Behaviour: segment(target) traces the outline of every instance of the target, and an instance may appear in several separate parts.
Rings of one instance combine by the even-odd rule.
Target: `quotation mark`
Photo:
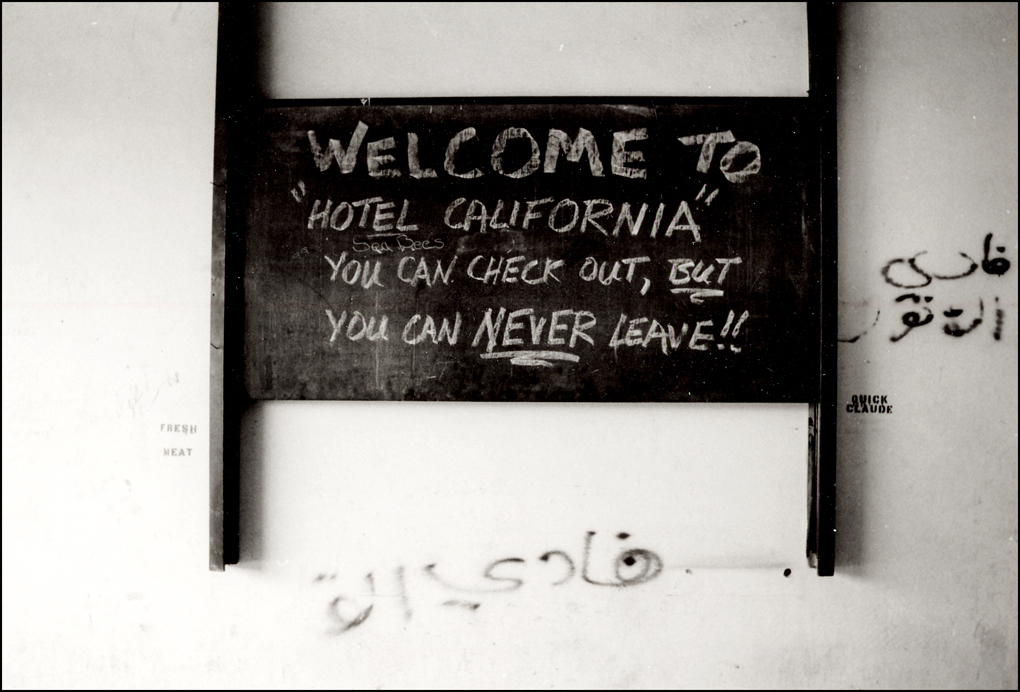
[[[709,206],[718,194],[720,190],[717,188],[709,194],[707,198],[703,201],[706,206]],[[695,199],[696,201],[700,201],[705,192],[707,188],[707,184],[703,184],[701,189]]]

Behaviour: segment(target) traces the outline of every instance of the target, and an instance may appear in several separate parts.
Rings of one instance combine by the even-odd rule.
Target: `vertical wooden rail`
[[[220,3],[218,28],[215,143],[214,153],[210,362],[210,521],[209,568],[218,572],[239,559],[240,414],[247,405],[243,379],[243,339],[244,317],[243,275],[244,247],[243,225],[246,157],[244,142],[247,138],[248,115],[257,96],[255,39],[257,34],[255,5],[248,3]]]
[[[809,97],[813,103],[819,130],[819,240],[821,304],[819,343],[821,351],[818,401],[813,406],[811,425],[810,498],[807,554],[811,566],[816,568],[818,576],[832,576],[834,572],[836,529],[835,525],[836,441],[837,304],[837,256],[836,81],[837,12],[835,3],[808,3],[808,23],[810,62]]]
[[[212,308],[210,362],[210,570],[221,570],[239,560],[240,458],[240,416],[250,403],[244,384],[244,323],[245,203],[248,196],[251,117],[260,99],[257,83],[257,46],[258,14],[254,3],[220,3],[217,61],[216,117],[212,262]],[[810,59],[809,96],[818,127],[819,181],[817,190],[819,235],[819,274],[821,298],[819,326],[820,386],[811,408],[809,519],[806,554],[819,576],[833,575],[835,551],[836,298],[837,286],[835,82],[836,12],[835,3],[810,3],[807,9]]]

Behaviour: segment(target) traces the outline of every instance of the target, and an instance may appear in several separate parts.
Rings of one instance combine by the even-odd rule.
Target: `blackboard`
[[[818,190],[818,130],[806,99],[767,98],[692,102],[486,102],[274,104],[261,111],[249,126],[244,264],[244,379],[253,399],[336,399],[555,401],[816,401],[819,389],[820,321]]]

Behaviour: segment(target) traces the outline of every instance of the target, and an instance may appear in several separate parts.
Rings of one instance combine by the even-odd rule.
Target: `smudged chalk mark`
[[[472,602],[457,600],[448,600],[443,603],[444,606],[450,606],[464,608],[473,611],[479,608],[481,604],[477,602]]]
[[[876,309],[876,315],[874,320],[871,325],[862,332],[850,338],[838,338],[838,341],[842,343],[854,343],[856,342],[873,327],[878,323],[881,313],[881,309]]]
[[[481,359],[502,359],[509,358],[512,365],[527,366],[552,367],[550,360],[559,360],[571,362],[579,362],[579,356],[572,354],[556,351],[544,350],[542,351],[529,351],[497,352],[480,354]]]
[[[901,320],[902,324],[908,328],[900,334],[891,336],[889,341],[896,342],[903,338],[915,328],[926,325],[932,321],[934,316],[929,308],[922,306],[920,307],[928,314],[922,318],[921,313],[914,311],[909,311],[902,315]],[[910,293],[899,296],[894,301],[898,303],[907,300],[911,300],[915,305],[920,304],[921,300],[920,296],[914,293]],[[925,302],[930,302],[932,297],[925,297]]]
[[[576,571],[574,563],[568,554],[563,551],[557,550],[553,550],[545,553],[538,559],[548,563],[550,557],[555,556],[561,557],[563,559],[567,562],[568,569],[567,576],[551,584],[554,586],[563,584],[572,579]]]
[[[956,274],[939,274],[929,269],[923,270],[917,265],[917,259],[923,255],[927,254],[927,251],[922,251],[909,259],[908,262],[911,267],[920,274],[941,280],[952,280],[967,277],[976,271],[978,264],[972,260],[969,256],[961,252],[958,254],[971,264],[967,269],[960,273]]]
[[[1008,272],[1011,265],[1009,261],[1003,257],[991,259],[989,257],[992,235],[994,234],[988,233],[985,238],[983,244],[984,254],[981,264],[983,271],[991,275],[1000,276]],[[996,246],[996,250],[1001,253],[1005,253],[1005,246]]]
[[[620,582],[621,587],[635,585],[649,581],[655,578],[661,573],[663,566],[661,558],[651,551],[640,549],[631,549],[618,556],[615,566],[615,573]],[[628,578],[623,576],[624,567],[632,567],[640,561],[642,570],[636,575]]]
[[[888,284],[901,288],[919,288],[929,285],[932,281],[932,276],[917,267],[913,260],[919,255],[924,253],[920,253],[908,259],[897,258],[887,263],[881,270],[882,275]],[[919,279],[906,275],[901,275],[901,269],[905,266],[911,271],[923,278]]]
[[[502,588],[490,589],[471,588],[455,584],[439,576],[436,572],[436,563],[432,563],[423,567],[423,572],[443,586],[451,590],[468,593],[495,593],[515,590],[519,588],[523,585],[523,580],[511,577],[505,578],[497,577],[492,575],[491,571],[500,564],[507,562],[525,562],[519,558],[510,558],[503,560],[498,560],[490,564],[485,571],[484,576],[493,581],[512,582],[512,586]]]
[[[404,615],[406,620],[411,620],[412,612],[410,605],[406,587],[405,573],[405,569],[402,565],[395,569],[397,579],[400,589],[401,604],[402,604]]]
[[[687,294],[690,298],[691,303],[696,304],[704,304],[703,298],[710,297],[719,297],[724,295],[724,291],[719,289],[687,288],[672,288],[670,293],[677,294]]]
[[[374,604],[369,606],[352,618],[345,617],[340,611],[340,603],[353,600],[343,596],[338,596],[330,602],[328,609],[328,613],[331,618],[339,624],[330,632],[333,634],[341,634],[364,623],[370,615],[374,607]]]
[[[955,321],[946,323],[943,327],[943,331],[947,334],[954,337],[960,337],[971,332],[979,326],[983,321],[984,307],[983,300],[979,299],[979,316],[972,321],[969,327],[964,327]],[[945,317],[954,319],[962,315],[964,310],[956,308],[951,308],[943,312]]]
[[[641,584],[656,578],[662,572],[663,563],[660,557],[653,552],[645,549],[632,549],[624,551],[617,556],[614,565],[614,570],[617,581],[613,582],[602,582],[594,580],[589,577],[588,570],[591,554],[591,542],[596,532],[588,531],[585,540],[582,570],[582,579],[587,583],[600,586],[627,587]],[[634,576],[629,577],[623,576],[626,569],[640,563],[642,569]]]
[[[507,558],[494,561],[488,565],[483,574],[484,577],[492,581],[505,582],[509,584],[506,588],[500,590],[505,591],[511,591],[519,589],[524,584],[524,580],[514,577],[500,577],[493,574],[494,569],[503,564],[511,564],[515,563],[524,564],[526,560],[519,558]]]

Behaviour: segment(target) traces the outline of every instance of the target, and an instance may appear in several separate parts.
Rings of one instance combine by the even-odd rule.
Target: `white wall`
[[[858,334],[881,308],[880,321],[856,342],[841,344],[840,401],[858,392],[889,396],[894,414],[841,416],[837,575],[823,580],[796,564],[789,579],[773,568],[676,570],[648,591],[594,593],[573,587],[558,601],[544,595],[471,613],[449,608],[403,620],[391,572],[380,578],[381,604],[366,626],[332,637],[327,609],[333,585],[313,580],[320,565],[253,564],[218,574],[206,572],[208,287],[216,14],[214,5],[3,5],[3,686],[110,685],[527,686],[1017,686],[1017,269],[995,278],[982,272],[932,290],[932,306],[985,299],[985,324],[959,340],[939,331],[944,319],[893,344],[888,338],[903,310],[879,272],[888,261],[929,250],[928,260],[952,264],[960,251],[978,258],[984,233],[991,232],[1016,264],[1017,23],[1015,6],[850,6],[845,9],[840,104],[841,329]],[[601,37],[633,61],[618,73],[672,75],[679,62],[699,77],[675,86],[701,94],[735,76],[711,72],[718,66],[761,62],[753,37],[791,27],[789,7],[757,7],[741,17],[681,6],[670,10],[636,7],[644,22],[595,14],[578,34],[556,20],[537,30],[484,7],[481,22],[500,27],[502,40],[527,36],[535,59],[506,72],[527,74],[570,50],[569,35],[582,56],[569,84],[581,79]],[[275,56],[266,80],[325,95],[312,59],[305,83],[283,71],[299,64],[366,11],[319,8],[278,16],[266,29]],[[672,35],[716,37],[732,49],[711,61]],[[418,23],[437,38],[457,23],[441,9]],[[261,432],[268,436],[294,412],[263,407]],[[994,341],[991,297],[999,296],[1005,318],[1000,341]],[[322,32],[295,34],[286,24],[315,16]],[[378,48],[363,57],[384,72],[398,70]],[[165,423],[197,424],[194,437],[160,430]],[[804,73],[787,57],[788,84],[803,84]],[[425,34],[390,20],[379,25],[416,36]],[[164,457],[167,447],[191,448],[191,456]],[[469,59],[488,52],[470,42]],[[672,50],[678,62],[655,62]],[[264,512],[289,510],[267,501]]]
[[[268,95],[275,98],[339,97],[560,96],[762,95],[803,96],[808,88],[806,14],[802,3],[600,3],[582,7],[567,3],[502,8],[494,2],[469,9],[458,3],[391,3],[353,4],[340,11],[326,3],[270,4],[262,37],[265,56],[271,56],[262,66],[261,76]]]

